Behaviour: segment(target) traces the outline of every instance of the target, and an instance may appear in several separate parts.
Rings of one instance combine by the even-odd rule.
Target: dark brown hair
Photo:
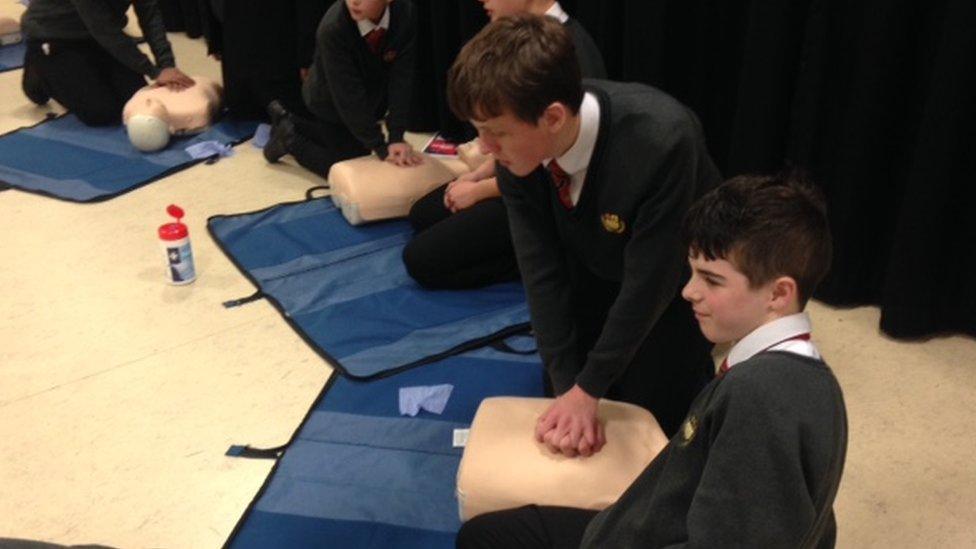
[[[571,35],[555,18],[525,14],[500,19],[490,23],[463,47],[450,70],[448,78],[448,100],[452,110],[461,120],[484,120],[502,115],[507,110],[524,122],[535,124],[549,105],[555,102],[563,103],[575,114],[578,110],[583,98],[580,70]]]
[[[704,255],[707,260],[722,259],[729,261],[747,277],[752,287],[762,286],[780,276],[790,276],[797,282],[800,306],[804,306],[829,269],[832,255],[832,245],[823,196],[799,174],[794,171],[772,176],[749,175],[732,178],[705,195],[692,206],[685,217],[684,239],[692,256]]]

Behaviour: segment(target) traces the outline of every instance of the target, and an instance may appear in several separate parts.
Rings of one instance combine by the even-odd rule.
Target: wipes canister
[[[166,257],[167,277],[168,282],[175,285],[181,285],[188,284],[194,281],[196,277],[190,240],[187,227],[181,222],[184,212],[178,205],[169,205],[166,209],[167,213],[177,220],[166,224],[159,227],[158,232]]]

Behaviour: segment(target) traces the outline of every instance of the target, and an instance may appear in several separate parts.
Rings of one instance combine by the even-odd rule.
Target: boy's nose
[[[696,301],[692,286],[693,283],[690,279],[682,289],[681,296],[687,301],[692,302]]]

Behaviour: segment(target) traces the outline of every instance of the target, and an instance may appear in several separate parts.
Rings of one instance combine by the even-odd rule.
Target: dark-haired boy
[[[596,419],[597,400],[604,396],[640,405],[652,411],[666,433],[673,435],[693,399],[714,373],[708,348],[678,290],[686,267],[679,240],[680,221],[691,202],[721,179],[706,149],[701,128],[693,112],[662,92],[646,85],[588,81],[584,89],[569,32],[554,18],[525,15],[493,21],[463,48],[450,72],[448,96],[454,112],[477,127],[482,148],[494,155],[518,263],[527,292],[534,331],[557,400],[540,419],[536,436],[553,450],[569,455],[597,452],[603,443],[602,429]]]
[[[423,160],[404,139],[411,103],[415,70],[415,15],[412,3],[406,0],[345,0],[334,3],[327,11],[318,27],[314,58],[303,86],[304,102],[317,119],[307,120],[291,114],[278,102],[272,102],[268,108],[272,123],[271,137],[264,149],[264,156],[270,162],[275,162],[290,153],[301,166],[324,178],[334,163],[373,152],[380,158],[400,166],[414,166]],[[385,117],[388,138],[384,137],[379,123]]]
[[[802,309],[829,266],[831,255],[830,237],[822,199],[808,187],[786,177],[737,177],[702,198],[690,209],[685,225],[692,275],[681,293],[691,304],[703,333],[714,343],[736,342],[718,375],[697,398],[681,430],[616,502],[601,513],[576,509],[531,506],[484,515],[466,524],[458,537],[459,548],[558,547],[588,548],[735,547],[790,548],[833,547],[837,535],[832,506],[843,468],[847,436],[845,408],[840,387],[810,339],[811,322]]]

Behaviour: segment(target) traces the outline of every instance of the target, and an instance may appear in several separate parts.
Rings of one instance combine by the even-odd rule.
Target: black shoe
[[[290,117],[289,111],[277,100],[273,100],[267,105],[266,110],[272,126],[277,126],[281,121]]]
[[[46,90],[42,79],[38,73],[36,67],[28,63],[23,72],[22,85],[23,91],[30,101],[40,106],[47,104],[50,99],[50,97]]]
[[[269,163],[275,163],[282,157],[289,153],[290,149],[296,138],[296,131],[293,123],[287,116],[272,126],[270,137],[263,150],[263,155]]]

